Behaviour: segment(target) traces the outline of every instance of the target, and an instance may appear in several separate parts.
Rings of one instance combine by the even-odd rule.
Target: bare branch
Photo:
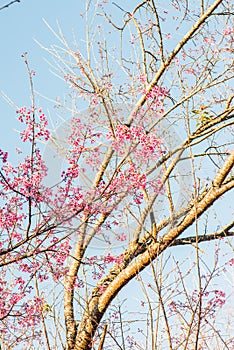
[[[218,239],[221,239],[227,237],[233,237],[234,235],[234,231],[230,230],[233,228],[234,224],[234,222],[232,222],[220,230],[216,232],[208,234],[202,235],[198,235],[197,237],[193,236],[187,237],[183,239],[176,239],[170,246],[172,247],[174,246],[191,244],[206,242],[211,241]]]
[[[9,3],[1,7],[0,6],[0,10],[2,10],[17,2],[20,3],[21,0],[14,0]]]

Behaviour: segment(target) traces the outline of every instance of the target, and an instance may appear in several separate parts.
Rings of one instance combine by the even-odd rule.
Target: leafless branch
[[[1,7],[0,6],[0,11],[4,9],[17,2],[20,3],[21,0],[14,0],[9,3]]]

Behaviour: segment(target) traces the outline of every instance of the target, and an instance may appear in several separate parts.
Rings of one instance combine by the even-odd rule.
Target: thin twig
[[[0,8],[0,11],[4,9],[17,2],[20,3],[20,0],[15,0],[13,1],[12,1],[9,3]]]
[[[98,350],[102,350],[103,348],[104,343],[106,334],[107,332],[107,324],[105,324],[103,328],[103,331],[100,342],[98,349]]]

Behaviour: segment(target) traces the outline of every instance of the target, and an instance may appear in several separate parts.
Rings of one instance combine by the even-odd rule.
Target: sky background
[[[31,107],[29,80],[27,73],[26,67],[21,56],[23,52],[28,52],[28,59],[30,68],[36,72],[34,79],[34,84],[35,90],[40,93],[36,95],[36,105],[42,107],[46,114],[50,115],[54,122],[61,122],[57,113],[53,108],[54,103],[40,96],[40,94],[50,99],[55,100],[57,96],[62,99],[69,91],[65,82],[53,75],[51,71],[51,68],[46,60],[51,60],[50,55],[44,50],[39,45],[35,40],[39,41],[44,47],[49,47],[58,41],[43,21],[43,18],[56,31],[58,22],[63,32],[69,43],[73,42],[74,36],[82,47],[82,41],[85,37],[85,25],[82,25],[81,14],[84,10],[85,1],[70,0],[66,1],[62,0],[21,0],[21,3],[16,3],[0,11],[0,40],[1,44],[0,67],[0,102],[0,116],[1,120],[0,135],[0,147],[5,151],[9,151],[11,161],[17,160],[15,148],[19,146],[19,136],[16,130],[20,127],[15,110],[4,98],[3,95],[7,95],[18,107],[26,106]],[[135,0],[131,0],[130,4],[122,0],[117,0],[118,5],[129,11],[134,6]],[[113,15],[120,20],[123,14],[120,9],[114,6],[110,0],[108,6],[112,6],[111,10]],[[0,8],[9,2],[0,0]],[[181,35],[184,33],[181,27]]]
[[[74,0],[63,1],[49,0],[23,0],[19,3],[16,3],[7,8],[0,11],[0,40],[1,44],[0,67],[0,92],[8,96],[14,103],[20,107],[25,105],[30,107],[30,93],[29,82],[26,67],[21,56],[23,52],[28,52],[28,59],[30,68],[36,72],[34,79],[35,90],[47,97],[53,99],[57,96],[62,97],[66,91],[66,84],[51,74],[51,69],[45,59],[49,59],[48,55],[35,41],[35,39],[46,47],[57,42],[54,36],[43,21],[44,18],[53,28],[56,28],[58,22],[67,38],[72,40],[72,31],[76,35],[83,35],[82,28],[78,24],[80,19],[81,7],[82,2]],[[7,142],[7,149],[15,150],[18,142],[18,137],[15,131],[19,125],[16,119],[16,115],[15,111],[4,99],[2,95],[0,97],[0,116],[1,120],[0,143],[0,148],[5,148]],[[37,96],[36,101],[39,105],[45,108],[53,106],[42,98]],[[9,2],[0,0],[0,7]]]
[[[0,137],[0,148],[7,150],[11,153],[11,161],[13,161],[15,150],[18,145],[19,136],[16,131],[20,126],[14,109],[4,98],[5,95],[15,104],[19,107],[25,106],[31,107],[29,80],[26,67],[21,56],[24,52],[28,53],[27,57],[31,71],[32,69],[37,74],[33,77],[34,87],[36,94],[36,107],[42,107],[44,112],[49,114],[55,125],[58,118],[58,123],[61,122],[53,109],[54,103],[48,101],[48,99],[56,100],[57,97],[62,98],[68,94],[68,87],[65,82],[53,75],[52,69],[48,63],[51,59],[50,54],[40,47],[39,43],[46,48],[58,43],[57,39],[45,23],[45,21],[58,33],[58,23],[69,44],[73,43],[75,37],[81,48],[84,44],[85,34],[85,20],[81,21],[81,15],[84,11],[85,1],[70,0],[66,1],[62,0],[22,0],[0,11],[0,41],[1,45],[0,66],[0,116],[1,120]],[[118,20],[122,19],[123,12],[111,2],[104,5],[111,8],[112,13]],[[137,1],[133,0],[129,4],[122,0],[116,2],[125,9],[130,11]],[[6,0],[0,0],[0,8],[10,2]],[[41,95],[47,97],[42,99]]]
[[[70,0],[66,1],[62,0],[21,0],[21,3],[16,3],[0,11],[0,40],[1,44],[0,67],[0,102],[0,116],[1,120],[0,135],[0,147],[5,151],[9,151],[11,161],[17,161],[17,155],[14,149],[19,146],[19,135],[16,130],[20,128],[20,124],[17,120],[17,116],[13,107],[4,99],[3,95],[6,95],[19,107],[25,106],[30,107],[30,91],[29,80],[26,67],[21,56],[24,51],[28,53],[28,60],[30,68],[36,72],[34,79],[34,85],[35,89],[39,94],[36,94],[36,105],[42,107],[46,114],[50,115],[54,122],[61,122],[57,113],[53,108],[54,103],[40,96],[40,94],[48,98],[54,100],[58,97],[62,98],[66,96],[69,90],[65,82],[52,74],[50,65],[45,60],[51,60],[50,55],[44,50],[39,45],[35,40],[39,41],[44,47],[49,47],[58,41],[44,22],[44,20],[53,28],[57,31],[58,22],[63,32],[69,43],[72,43],[74,36],[81,46],[85,36],[85,27],[82,23],[81,18],[81,14],[84,10],[85,1]],[[111,9],[113,15],[120,20],[123,15],[120,9],[114,6],[110,0],[108,5]],[[117,0],[117,4],[127,10],[131,9],[137,1],[133,0],[129,4],[122,0]],[[0,8],[9,2],[0,0]],[[184,29],[181,28],[180,33],[183,36]],[[221,205],[220,210],[225,210]],[[24,146],[21,142],[20,146]]]
[[[35,90],[41,94],[49,98],[54,99],[58,96],[62,98],[68,91],[65,83],[57,78],[51,73],[51,69],[45,59],[49,59],[49,55],[36,43],[35,39],[47,47],[52,44],[56,43],[56,39],[44,22],[43,18],[55,29],[58,22],[69,42],[72,42],[72,33],[79,38],[83,37],[85,28],[80,26],[80,15],[84,1],[70,0],[21,0],[21,3],[16,3],[5,9],[0,12],[0,40],[1,44],[0,67],[0,91],[3,95],[7,95],[17,106],[30,106],[30,92],[29,81],[25,65],[21,56],[24,51],[28,52],[28,59],[30,68],[36,72],[34,79]],[[19,127],[15,111],[0,94],[0,116],[1,120],[0,135],[0,148],[11,153],[10,159],[15,158],[15,149],[19,144],[19,136],[15,130]],[[42,106],[44,111],[48,110],[51,114],[55,113],[52,103],[37,95],[36,100],[37,106]],[[191,255],[191,261],[194,257],[189,246],[174,250],[175,257],[187,256]],[[0,0],[0,7],[5,5],[9,1],[5,0]],[[130,290],[134,282],[133,281],[131,286],[129,285]],[[139,298],[136,294],[134,298]],[[119,4],[124,2],[118,1]],[[125,289],[123,293],[127,293]],[[231,282],[226,281],[227,284]]]

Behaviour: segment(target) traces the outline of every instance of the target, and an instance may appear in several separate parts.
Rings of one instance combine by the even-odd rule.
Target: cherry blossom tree
[[[58,43],[45,49],[53,60],[51,64],[68,85],[69,92],[65,102],[57,98],[52,114],[63,116],[64,122],[56,129],[51,127],[45,112],[35,103],[34,76],[26,52],[22,56],[28,72],[32,98],[31,106],[18,108],[16,112],[21,130],[17,165],[5,149],[0,150],[1,166],[0,176],[1,192],[0,226],[1,230],[0,253],[1,258],[0,309],[1,324],[0,335],[1,349],[65,349],[70,350],[107,349],[231,349],[234,345],[231,326],[231,271],[234,261],[231,255],[233,230],[231,191],[234,187],[233,166],[234,161],[233,144],[233,65],[232,58],[233,34],[231,2],[223,0],[193,2],[172,0],[166,3],[152,0],[125,2],[90,1],[81,4],[80,23],[87,36],[70,44],[61,29],[55,30],[48,25]]]

